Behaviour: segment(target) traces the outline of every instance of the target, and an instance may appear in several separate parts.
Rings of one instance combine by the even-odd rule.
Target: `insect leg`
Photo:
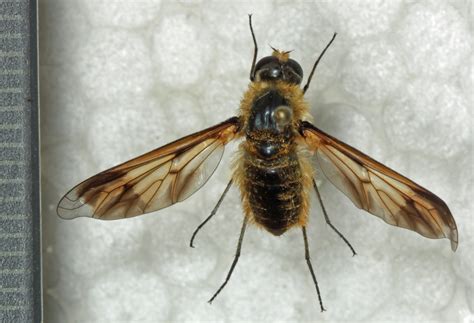
[[[347,245],[351,250],[354,256],[357,254],[352,246],[348,241],[334,226],[331,222],[329,218],[323,203],[322,200],[321,196],[316,183],[314,179],[313,180],[313,185],[316,192],[316,194],[320,203],[325,219],[327,223],[339,236]]]
[[[219,207],[232,184],[233,180],[231,179],[227,185],[225,189],[214,208],[209,216],[197,227],[192,235],[190,242],[190,247],[194,248],[193,242],[195,238],[196,235],[203,226],[215,215]]]
[[[249,14],[249,23],[251,34],[253,39],[254,47],[254,52],[251,69],[250,74],[250,80],[253,82],[255,78],[255,67],[258,50],[256,38],[253,30],[252,23],[252,14]]]
[[[303,89],[303,93],[305,93],[308,88],[314,73],[317,66],[319,62],[327,50],[334,40],[337,34],[335,32],[332,38],[328,44],[326,46],[317,59],[313,67],[309,76],[306,84]]]
[[[248,217],[244,217],[244,219],[240,234],[237,248],[235,256],[232,264],[230,269],[224,282],[215,293],[208,302],[211,303],[226,285],[230,278],[235,267],[240,256],[241,248],[244,235],[248,219],[246,218]]]
[[[305,248],[305,258],[311,274],[313,281],[315,285],[321,310],[321,312],[325,312],[325,308],[323,306],[321,297],[320,292],[315,274],[311,263],[310,258],[308,243],[306,232],[306,227],[303,226],[302,229],[304,242]]]

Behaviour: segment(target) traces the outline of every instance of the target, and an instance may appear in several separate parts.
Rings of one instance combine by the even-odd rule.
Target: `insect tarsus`
[[[243,239],[245,233],[246,227],[248,221],[247,217],[244,217],[244,219],[240,234],[236,252],[233,262],[224,282],[215,293],[209,300],[208,303],[212,304],[212,302],[222,290],[226,285],[230,279],[231,276],[235,267],[240,256]]]
[[[194,248],[193,242],[195,238],[196,235],[203,226],[217,213],[217,211],[225,197],[232,184],[233,180],[231,179],[227,185],[225,189],[214,208],[211,213],[195,230],[190,240],[190,248]]]
[[[317,293],[320,306],[322,312],[326,311],[326,310],[323,305],[317,280],[312,266],[310,258],[308,242],[306,232],[306,228],[307,227],[303,226],[302,229],[305,251],[305,258],[311,274]]]
[[[325,218],[326,222],[338,235],[346,244],[349,247],[353,254],[353,256],[357,255],[357,254],[353,247],[339,230],[335,228],[335,227],[331,222],[324,206],[320,192],[314,179],[313,180],[313,185],[319,202]]]

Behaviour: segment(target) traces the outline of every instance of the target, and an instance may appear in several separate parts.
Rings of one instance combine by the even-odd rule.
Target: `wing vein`
[[[408,194],[400,190],[393,185],[382,177],[373,172],[370,172],[373,174],[388,185],[404,196],[405,201],[410,200],[412,201],[421,207],[425,209],[441,232],[445,233],[444,232],[441,225],[439,224],[437,219],[427,208],[413,200]],[[423,219],[423,221],[429,228],[434,234],[436,234],[429,222],[422,216],[416,208],[414,208],[416,213],[418,217]],[[388,175],[387,176],[393,180],[395,180],[394,178]],[[416,194],[413,190],[411,191]]]
[[[145,205],[145,208],[144,206],[143,211],[145,211],[148,207],[151,202],[154,198],[158,191],[161,187],[162,184],[166,178],[169,174],[169,172],[162,181],[161,179],[161,181],[160,185],[158,185],[151,197]],[[155,185],[156,182],[158,182],[158,181],[154,181],[147,189],[147,190],[154,185]]]
[[[173,183],[172,196],[173,203],[176,203],[177,199],[177,198],[181,192],[177,192],[177,196],[176,193],[176,184],[178,183],[178,179],[183,169],[205,150],[212,145],[219,139],[217,138],[210,142],[210,144],[205,147],[204,147],[197,153],[193,156],[185,163],[183,165],[178,171],[179,172],[173,172],[177,174],[175,178]],[[209,157],[215,149],[220,146],[217,145],[212,151],[208,153],[206,157],[204,157],[202,161],[197,165],[200,165],[196,167],[194,171],[199,168],[199,167],[202,163],[206,161],[207,157]]]
[[[357,206],[385,220],[387,223],[412,230],[424,236],[432,238],[441,238],[448,237],[451,241],[451,247],[455,251],[458,241],[458,234],[455,221],[447,205],[438,197],[424,188],[400,174],[394,171],[354,148],[325,133],[306,121],[300,121],[299,132],[304,139],[309,151],[315,151],[323,171],[330,181],[351,200]]]
[[[356,192],[357,192],[361,206],[364,206],[363,200],[361,195],[360,192],[360,187],[358,190],[358,185],[352,181],[350,179],[347,175],[346,178],[348,179],[355,191]],[[350,172],[354,174],[354,176],[360,180],[356,173],[352,170],[350,166],[345,163],[345,162],[332,152],[328,149],[325,149],[325,151],[327,151],[349,169]],[[340,170],[342,174],[345,174],[345,172],[332,158],[331,160],[333,161],[333,165]]]

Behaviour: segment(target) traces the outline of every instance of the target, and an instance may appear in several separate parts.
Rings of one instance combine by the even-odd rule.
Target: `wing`
[[[57,212],[60,217],[68,219],[84,216],[108,220],[131,217],[155,211],[186,199],[204,185],[217,167],[223,154],[225,144],[235,137],[239,130],[239,119],[235,117],[222,123],[185,137],[117,166],[102,172],[77,185],[62,198],[57,207]]]
[[[323,172],[332,183],[347,196],[348,196],[357,207],[365,210],[381,218],[386,222],[392,225],[412,230],[428,238],[447,238],[451,240],[451,248],[455,252],[458,242],[458,234],[456,224],[448,207],[440,198],[419,185],[378,162],[354,148],[323,132],[308,122],[304,121],[300,125],[300,132],[310,150],[314,152]]]

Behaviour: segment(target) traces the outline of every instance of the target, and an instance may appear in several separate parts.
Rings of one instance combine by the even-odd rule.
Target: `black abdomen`
[[[255,154],[246,153],[244,159],[245,178],[244,183],[248,196],[249,206],[256,222],[260,224],[271,233],[275,235],[281,235],[290,227],[298,222],[302,206],[302,175],[296,152],[290,152],[272,160],[258,158]]]

